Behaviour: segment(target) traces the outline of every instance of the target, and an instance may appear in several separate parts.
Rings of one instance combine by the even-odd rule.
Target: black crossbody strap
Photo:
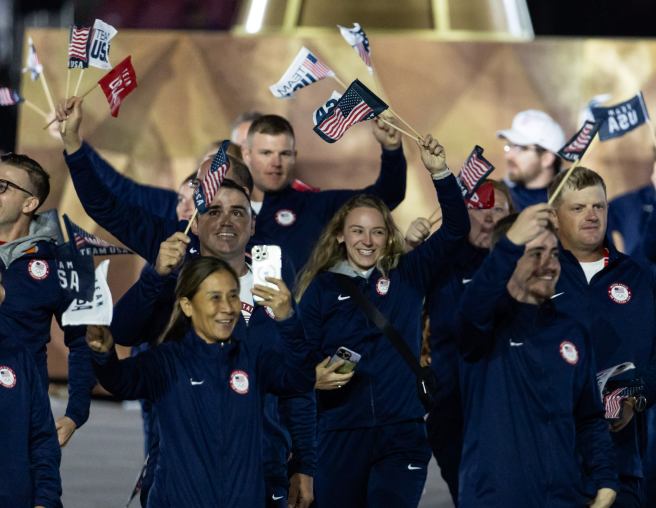
[[[341,274],[335,274],[341,289],[351,297],[368,318],[372,320],[394,346],[415,375],[420,376],[421,368],[419,361],[414,355],[412,351],[401,335],[381,312],[367,299],[352,280],[348,276]]]

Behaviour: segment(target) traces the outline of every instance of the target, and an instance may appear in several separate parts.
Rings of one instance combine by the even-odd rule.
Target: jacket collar
[[[37,246],[38,242],[46,242],[56,244],[58,239],[58,224],[45,217],[38,215],[31,221],[28,235],[0,246],[0,259],[6,267],[24,255],[31,249]]]
[[[375,270],[375,266],[364,272],[359,271],[353,268],[349,265],[347,260],[343,260],[329,269],[330,272],[335,273],[346,275],[352,278],[360,277],[368,280],[371,275]]]
[[[264,194],[263,205],[268,204],[273,204],[277,202],[281,201],[287,197],[298,192],[293,188],[291,184],[289,184],[279,191],[275,192],[267,192]]]
[[[213,344],[209,344],[206,342],[191,328],[184,337],[182,342],[187,349],[193,354],[204,358],[213,359],[219,359],[222,353],[232,354],[237,352],[240,341],[241,342],[242,338],[240,333],[233,333],[233,334],[229,342]]]
[[[624,256],[614,245],[609,239],[608,235],[606,235],[603,242],[603,246],[607,249],[609,254],[608,265],[610,265],[617,260]],[[558,243],[559,247],[560,257],[561,262],[566,261],[570,264],[580,267],[580,263],[570,250],[564,249],[560,240]]]

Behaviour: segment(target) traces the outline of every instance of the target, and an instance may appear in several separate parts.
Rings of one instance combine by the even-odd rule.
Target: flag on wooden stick
[[[294,98],[294,90],[295,91],[327,77],[334,77],[335,73],[331,70],[305,47],[303,47],[294,60],[279,82],[269,87],[274,96],[281,99]]]
[[[337,25],[344,39],[352,46],[355,51],[368,67],[370,74],[373,74],[373,67],[371,57],[371,52],[368,38],[358,23],[354,23],[354,27],[350,29]]]
[[[19,93],[16,91],[6,87],[4,88],[0,88],[0,106],[11,106],[20,103],[24,101],[24,99],[20,97]]]
[[[89,65],[89,46],[91,27],[81,26],[71,26],[70,29],[69,48],[68,53],[68,68],[87,68]]]
[[[22,73],[29,71],[31,72],[31,79],[35,82],[43,71],[43,66],[40,64],[33,41],[30,36],[28,39],[29,50],[28,48],[28,56],[26,66],[27,67],[23,69]]]
[[[103,69],[113,69],[109,61],[110,41],[116,34],[117,30],[112,26],[96,18],[94,24],[93,31],[91,32],[89,48],[90,48],[90,56],[89,65]]]
[[[207,212],[218,190],[221,185],[230,166],[230,162],[226,152],[231,140],[225,140],[216,154],[213,159],[210,169],[202,182],[195,191],[194,197],[198,213],[202,215]]]
[[[131,63],[131,56],[129,56],[109,72],[98,82],[102,88],[109,102],[112,116],[117,117],[122,100],[132,91],[137,88],[136,75],[135,71]]]
[[[459,174],[457,180],[460,186],[463,196],[465,200],[470,200],[484,180],[495,168],[492,164],[483,157],[484,148],[476,145],[469,157],[468,157]]]

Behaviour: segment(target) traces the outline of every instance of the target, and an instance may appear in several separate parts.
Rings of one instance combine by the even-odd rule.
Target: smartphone
[[[334,371],[339,374],[346,374],[354,370],[355,367],[361,358],[361,355],[345,347],[340,347],[335,354],[331,359],[327,366],[330,366],[343,359],[345,363],[338,368]]]
[[[254,285],[256,284],[269,287],[277,290],[279,288],[276,285],[265,280],[266,277],[281,278],[281,248],[276,245],[258,245],[253,247],[251,251],[253,280]],[[254,301],[263,301],[263,298],[253,295]]]

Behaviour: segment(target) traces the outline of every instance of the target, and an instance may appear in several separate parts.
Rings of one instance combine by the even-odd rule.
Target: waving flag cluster
[[[599,132],[600,141],[604,141],[622,136],[650,120],[644,100],[641,91],[638,94],[629,100],[611,107],[595,107],[591,108],[595,120],[602,122]]]
[[[294,91],[309,85],[327,77],[334,77],[335,73],[331,70],[306,48],[303,47],[278,83],[269,87],[274,96],[281,99],[294,98]]]
[[[31,37],[29,37],[28,40],[29,47],[26,68],[24,68],[22,72],[31,71],[31,78],[33,81],[37,80],[39,76],[43,71],[43,66],[40,64],[33,41]]]
[[[348,128],[357,123],[375,118],[388,108],[386,104],[357,79],[349,87],[344,94],[333,107],[329,109],[321,121],[314,127],[314,131],[327,142],[332,143],[340,139]]]
[[[0,106],[11,106],[23,102],[24,99],[21,98],[17,91],[7,88],[0,88]]]
[[[109,72],[98,82],[102,88],[110,105],[111,115],[117,117],[122,100],[137,87],[136,74],[131,62],[131,56],[129,56]]]
[[[87,68],[89,64],[89,44],[91,27],[82,26],[78,28],[77,26],[71,26],[70,31],[70,35],[68,55],[68,68]]]
[[[473,150],[463,166],[457,178],[457,180],[461,188],[462,193],[465,200],[470,200],[483,181],[495,168],[492,164],[483,157],[484,149],[477,145]]]
[[[569,140],[566,144],[558,153],[559,156],[568,161],[573,162],[581,159],[588,148],[592,140],[599,130],[604,120],[594,121],[587,120],[577,134]]]
[[[226,151],[230,143],[230,140],[224,140],[219,150],[214,157],[210,169],[199,187],[196,189],[194,198],[198,212],[202,215],[207,213],[216,193],[220,187],[230,166],[230,162]]]
[[[367,66],[370,74],[373,74],[373,68],[371,58],[371,51],[368,38],[358,23],[354,23],[354,27],[350,29],[338,25],[341,33],[344,38],[353,48]]]

